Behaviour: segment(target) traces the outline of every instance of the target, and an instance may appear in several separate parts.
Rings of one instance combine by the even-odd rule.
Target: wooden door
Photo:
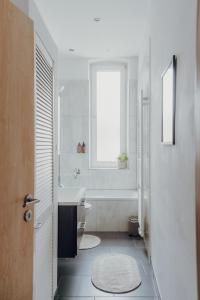
[[[24,213],[28,208],[34,213],[34,208],[32,204],[24,208],[23,203],[24,196],[29,193],[33,195],[34,187],[34,101],[33,95],[34,85],[34,53],[33,26],[32,21],[7,0],[1,0],[0,3],[0,300],[32,300],[33,252],[33,221],[27,222],[24,221]]]
[[[196,92],[195,111],[195,123],[196,143],[196,214],[197,236],[197,259],[198,281],[198,299],[200,299],[200,1],[198,1],[198,8],[197,29],[197,88]]]

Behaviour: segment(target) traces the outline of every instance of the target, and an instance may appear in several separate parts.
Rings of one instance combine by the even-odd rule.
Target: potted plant
[[[127,167],[127,165],[128,157],[126,153],[121,153],[118,157],[118,168],[121,169],[126,169]]]

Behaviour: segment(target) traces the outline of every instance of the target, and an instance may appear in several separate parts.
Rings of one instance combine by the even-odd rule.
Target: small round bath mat
[[[99,237],[91,235],[85,234],[84,234],[81,240],[80,247],[79,249],[82,250],[90,249],[96,247],[101,243],[101,239]]]
[[[127,255],[120,254],[116,254],[110,255],[103,255],[98,257],[95,261],[92,268],[92,277],[91,279],[94,286],[99,289],[105,292],[118,294],[125,293],[129,292],[137,288],[141,283],[141,278],[137,263],[135,259]]]

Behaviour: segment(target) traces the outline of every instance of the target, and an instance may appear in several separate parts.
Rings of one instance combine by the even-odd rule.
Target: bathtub
[[[126,232],[128,229],[128,218],[131,216],[138,216],[138,192],[135,190],[112,190],[96,189],[90,190],[86,190],[85,195],[86,201],[92,205],[92,209],[86,220],[86,231],[99,231]]]

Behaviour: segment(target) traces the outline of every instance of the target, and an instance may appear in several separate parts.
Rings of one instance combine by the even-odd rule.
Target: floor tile
[[[156,295],[155,288],[154,290],[153,282],[151,277],[145,277],[147,278],[142,278],[142,282],[140,286],[136,289],[123,295],[124,296],[131,296],[144,297],[155,297]],[[116,296],[120,296],[122,295],[116,294],[114,295]]]
[[[102,241],[100,245],[101,246],[103,245],[108,247],[117,246],[122,246],[120,247],[131,245],[129,246],[133,246],[134,242],[133,238],[129,237],[128,234],[129,233],[120,233],[116,232],[112,233],[106,232],[101,232],[97,234],[101,239]]]
[[[141,239],[134,239],[133,242],[134,246],[140,248],[145,248],[145,245],[143,240]]]
[[[127,233],[107,232],[100,232],[96,233],[91,233],[100,237],[102,241],[98,247],[91,249],[79,251],[77,257],[70,259],[58,259],[58,266],[59,286],[57,292],[57,297],[55,300],[113,300],[113,296],[117,300],[127,300],[131,299],[140,300],[152,300],[157,299],[153,283],[153,274],[151,266],[149,263],[143,241],[140,239],[129,237]],[[132,292],[121,294],[112,294],[103,292],[95,288],[91,282],[91,273],[93,262],[99,255],[106,254],[111,254],[113,253],[120,253],[132,256],[136,259],[140,271],[142,282],[141,286]]]
[[[145,249],[141,248],[136,248],[132,246],[125,246],[125,244],[122,248],[121,246],[115,247],[110,247],[110,252],[113,253],[120,253],[132,256],[133,257],[142,261],[147,264],[149,263],[147,255]]]
[[[92,261],[81,262],[83,261],[77,262],[76,260],[76,262],[58,263],[58,266],[59,274],[63,275],[80,276],[90,276],[91,274],[91,270],[93,261],[91,260]]]
[[[110,247],[104,246],[99,247],[101,246],[95,248],[86,250],[80,250],[77,257],[73,260],[75,261],[80,262],[90,261],[93,260],[98,256],[102,254],[106,254],[111,252],[111,251]]]
[[[62,276],[59,284],[59,288],[57,292],[57,294],[60,298],[60,296],[64,297],[65,296],[74,297],[78,297],[82,296],[86,297],[95,296],[106,296],[109,294],[99,290],[94,287],[91,281],[91,276]],[[111,294],[109,295],[113,296],[115,295]]]

